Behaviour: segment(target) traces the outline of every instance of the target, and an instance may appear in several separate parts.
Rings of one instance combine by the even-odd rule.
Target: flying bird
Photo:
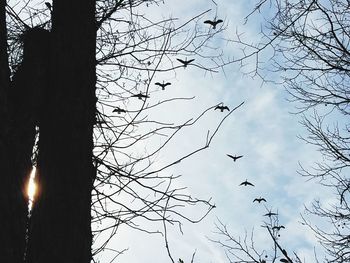
[[[284,229],[286,228],[282,225],[278,226],[275,226],[271,228],[274,230],[281,231],[279,230]]]
[[[261,198],[256,198],[252,201],[255,202],[261,203],[262,201],[265,202],[267,201],[265,200],[267,199],[263,198],[259,197]]]
[[[142,94],[141,92],[138,94],[133,95],[130,97],[136,97],[141,100],[144,99],[148,98],[150,97],[146,94]]]
[[[228,157],[232,158],[235,163],[236,161],[237,160],[243,157],[243,155],[235,156],[237,155],[234,156],[230,154],[227,154]]]
[[[187,60],[187,57],[186,60],[178,59],[177,57],[177,60],[183,64],[184,68],[188,67],[186,66],[188,65],[196,59],[194,59]]]
[[[214,28],[212,29],[216,29],[217,24],[221,23],[224,21],[221,19],[217,19],[219,20],[213,20],[215,21],[209,20],[204,21],[205,24],[209,24]]]
[[[247,185],[253,186],[255,185],[247,181],[247,178],[245,181],[240,184],[240,185],[249,186]]]
[[[276,216],[279,214],[269,211],[271,212],[269,212],[266,214],[263,215],[265,216],[269,216],[267,217]]]
[[[218,109],[222,112],[225,110],[230,111],[228,107],[227,106],[219,105],[215,107],[214,110],[218,110]]]
[[[118,114],[125,113],[126,113],[126,110],[119,108],[121,107],[117,107],[111,112],[117,112]]]
[[[165,91],[165,87],[169,85],[171,85],[171,83],[170,82],[164,83],[164,80],[163,83],[157,82],[154,84],[161,87],[163,91],[164,89]]]

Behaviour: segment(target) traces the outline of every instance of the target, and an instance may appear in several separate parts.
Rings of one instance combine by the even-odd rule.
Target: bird
[[[275,226],[271,228],[274,230],[281,231],[279,230],[284,229],[286,228],[282,225],[278,226]]]
[[[253,186],[255,185],[247,181],[247,178],[245,181],[240,184],[240,185],[249,186],[247,185]]]
[[[183,64],[184,68],[188,67],[186,66],[188,65],[196,59],[194,59],[187,60],[187,57],[186,60],[178,59],[177,57],[177,60]]]
[[[141,92],[138,94],[133,95],[130,97],[136,97],[141,100],[144,98],[145,99],[150,97],[146,94],[142,94]]]
[[[261,198],[256,198],[252,201],[255,202],[257,201],[259,203],[263,202],[261,201],[267,202],[265,198],[259,197]]]
[[[268,213],[264,214],[264,216],[269,216],[267,217],[276,216],[279,214],[269,211]]]
[[[232,158],[235,163],[236,161],[237,160],[243,157],[243,155],[235,156],[237,155],[234,156],[230,154],[227,154],[228,157]]]
[[[127,112],[126,111],[126,110],[119,108],[121,107],[117,107],[111,112],[117,112],[119,114]]]
[[[164,89],[165,91],[165,87],[169,85],[171,85],[171,83],[170,82],[164,83],[164,80],[163,83],[157,82],[154,84],[161,87],[163,91]]]
[[[215,21],[209,20],[205,20],[204,22],[205,24],[209,24],[214,28],[212,29],[216,29],[217,24],[221,23],[224,21],[221,19],[217,19],[219,20],[213,20]]]
[[[219,109],[222,113],[224,110],[230,111],[228,107],[227,106],[219,105],[215,107],[214,110],[215,110]]]

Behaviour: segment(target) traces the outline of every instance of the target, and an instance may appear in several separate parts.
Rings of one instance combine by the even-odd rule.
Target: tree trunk
[[[24,187],[24,180],[26,174],[30,168],[30,161],[31,149],[28,145],[28,135],[21,127],[17,126],[21,121],[15,117],[13,110],[15,107],[9,99],[10,87],[10,73],[8,61],[7,48],[6,11],[5,13],[6,0],[0,0],[0,120],[1,124],[0,129],[0,162],[1,170],[0,177],[2,188],[0,192],[0,223],[2,231],[0,236],[1,258],[1,262],[16,263],[23,262],[27,208]],[[25,138],[19,138],[22,134]]]
[[[9,72],[7,50],[7,36],[5,14],[6,0],[0,0],[0,74],[0,120],[2,124],[0,127],[0,162],[1,170],[0,177],[1,183],[4,187],[0,193],[0,224],[3,230],[0,236],[0,246],[2,249],[2,256],[5,262],[12,262],[14,258],[14,248],[13,231],[12,233],[13,228],[11,223],[12,217],[11,198],[13,194],[11,191],[10,165],[9,165],[7,152],[8,148],[7,140],[8,130],[8,119],[7,94],[9,87]]]
[[[39,197],[35,202],[32,219],[32,225],[30,241],[29,262],[38,263],[90,263],[92,238],[91,229],[91,192],[96,173],[92,163],[93,135],[93,127],[95,120],[95,105],[96,101],[95,90],[96,75],[95,70],[95,45],[96,39],[95,22],[95,0],[58,0],[53,2],[53,16],[50,75],[50,84],[44,95],[45,100],[44,109],[40,114],[40,133],[38,171]]]

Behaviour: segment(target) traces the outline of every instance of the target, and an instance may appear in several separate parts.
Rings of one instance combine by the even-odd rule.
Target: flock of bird
[[[217,25],[223,22],[223,20],[214,18],[214,20],[206,20],[202,23],[210,25],[212,29],[216,29]],[[177,61],[181,63],[184,68],[185,68],[192,63],[195,59],[187,59],[187,57],[184,59],[177,58]],[[166,87],[171,85],[173,83],[169,82],[164,82],[164,80],[161,82],[155,82],[154,85],[158,86],[162,89],[160,90],[165,90]],[[219,110],[220,112],[229,111],[230,111],[229,107],[226,106],[221,103],[214,108],[214,110]],[[145,99],[150,98],[149,94],[144,94],[140,92],[137,94],[135,94],[130,97],[135,97],[141,100]],[[244,156],[242,155],[237,155],[239,156],[228,154],[226,155],[233,160],[235,162],[241,158]],[[240,186],[250,186],[254,187],[254,184],[250,182],[247,179],[241,183],[240,182]],[[119,107],[117,107],[112,111],[119,114],[124,113],[126,113],[126,110]],[[266,198],[261,197],[253,199],[253,202],[256,202],[260,204],[262,202],[267,202]],[[269,217],[273,216],[277,216],[278,214],[270,211],[264,215]],[[279,229],[284,228],[284,226],[275,226],[271,229],[277,230],[281,230]]]
[[[224,21],[221,19],[215,19],[213,20],[205,20],[204,23],[209,25],[215,30],[218,24],[222,23]],[[177,61],[181,63],[184,68],[191,64],[196,59],[187,59],[187,57],[184,59],[177,58]],[[161,82],[156,82],[153,84],[159,87],[163,90],[172,84],[171,82],[164,82],[164,80]],[[221,103],[214,108],[214,110],[218,110],[221,112],[230,111],[229,107],[226,106]],[[140,92],[139,93],[131,96],[131,97],[135,97],[141,100],[145,99],[150,98],[149,94],[144,94]],[[227,154],[227,156],[235,162],[243,157],[243,155],[235,155]],[[254,184],[250,182],[246,179],[246,180],[240,183],[239,186],[249,186],[254,187]],[[253,200],[253,203],[256,202],[260,204],[262,202],[268,202],[264,197],[258,197]],[[119,114],[128,112],[126,110],[119,107],[117,107],[112,111]],[[274,225],[271,229],[277,232],[285,228],[283,225]],[[278,213],[273,212],[270,210],[262,216],[272,217],[273,216],[278,216]],[[180,258],[179,260],[180,263],[183,262]]]
[[[210,25],[215,31],[217,25],[223,22],[223,20],[214,18],[214,20],[206,20],[202,23]],[[177,58],[177,62],[178,60],[182,65],[185,68],[195,60],[196,59],[187,59],[187,57],[184,59]],[[131,97],[135,97],[139,99],[139,100],[143,100],[149,98],[150,98],[149,94],[145,94],[141,92],[137,93],[139,94],[135,94],[131,95]],[[162,83],[158,82],[154,83],[155,85],[160,87],[162,89],[160,90],[165,90],[166,87],[171,85],[170,81],[165,83],[164,80]],[[119,114],[128,112],[126,110],[119,107],[117,107],[111,112],[115,112]],[[225,109],[229,111],[229,108],[226,106],[220,105],[221,106],[216,106],[215,110],[219,109],[222,113]],[[50,3],[46,2],[45,1],[46,6],[51,10],[52,7]]]
[[[243,157],[243,155],[237,155],[227,154],[227,156],[233,160],[235,162],[239,159]],[[286,228],[282,225],[274,225],[271,229],[273,230],[271,231],[276,231],[276,233],[280,231],[281,229],[285,229]],[[249,186],[254,187],[255,185],[246,179],[246,180],[240,183],[239,186]],[[270,218],[274,216],[278,216],[278,213],[273,212],[270,210],[265,214],[262,216],[266,216]],[[253,203],[256,202],[260,204],[262,202],[266,202],[268,201],[264,198],[262,197],[258,197],[253,200]],[[279,237],[279,234],[278,235]]]
[[[130,96],[133,97],[135,97],[139,99],[140,100],[144,100],[148,98],[150,98],[149,94],[140,92],[138,94],[134,94]],[[154,85],[158,86],[162,89],[160,90],[165,90],[166,87],[171,85],[173,83],[169,82],[164,82],[164,80],[161,84],[161,82],[155,82]],[[188,61],[186,57],[185,60],[177,58],[177,59],[183,66],[185,68],[191,63],[196,59],[189,59]],[[124,113],[126,113],[126,110],[119,107],[117,107],[111,112],[115,112],[119,114]],[[228,109],[227,107],[221,108],[223,107],[219,106],[217,107],[222,111],[225,109],[229,110]]]

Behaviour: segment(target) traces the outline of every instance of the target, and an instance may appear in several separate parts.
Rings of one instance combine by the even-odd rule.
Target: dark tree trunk
[[[51,50],[50,81],[49,86],[44,94],[45,102],[44,109],[40,114],[40,134],[38,172],[39,196],[33,209],[29,262],[36,263],[90,263],[91,257],[91,245],[92,241],[90,212],[91,208],[91,192],[96,173],[92,163],[93,135],[93,127],[95,120],[95,77],[95,43],[96,39],[95,24],[95,0],[58,0],[53,2],[53,26],[51,34],[52,40]]]
[[[23,256],[25,240],[25,233],[27,209],[24,185],[24,179],[26,174],[30,168],[30,159],[31,149],[28,145],[28,138],[23,129],[17,126],[21,122],[18,118],[17,120],[13,110],[15,107],[10,99],[10,74],[8,62],[7,47],[7,35],[5,13],[6,0],[0,0],[0,124],[0,166],[1,168],[0,177],[2,188],[0,192],[0,217],[1,233],[0,238],[1,258],[1,262],[16,263],[23,262]],[[22,134],[25,138],[19,138]]]
[[[8,147],[7,141],[8,129],[8,121],[9,123],[8,115],[7,94],[9,87],[9,70],[7,52],[7,45],[6,41],[7,37],[5,14],[6,0],[0,0],[0,74],[0,121],[2,124],[0,127],[0,165],[1,167],[0,178],[3,188],[0,192],[0,224],[3,230],[0,236],[0,246],[2,249],[2,256],[5,263],[14,261],[14,247],[13,232],[10,231],[14,229],[13,228],[11,223],[13,218],[12,217],[11,198],[14,194],[11,192],[12,184],[10,174],[10,166],[7,153]]]

